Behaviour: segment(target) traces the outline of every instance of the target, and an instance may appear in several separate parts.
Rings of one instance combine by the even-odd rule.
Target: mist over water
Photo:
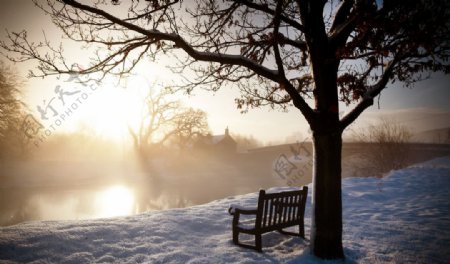
[[[112,142],[84,135],[69,134],[51,138],[43,144],[26,160],[18,160],[0,161],[0,225],[9,225],[27,221],[40,220],[60,220],[85,219],[135,214],[147,211],[196,205],[233,195],[257,191],[262,188],[286,185],[286,180],[273,173],[273,162],[278,157],[265,153],[236,153],[226,154],[219,152],[184,150],[161,150],[143,164],[137,157],[131,147],[125,147]]]
[[[308,141],[265,147],[238,152],[223,152],[212,149],[207,150],[163,148],[152,153],[151,159],[145,160],[139,159],[132,147],[84,134],[55,135],[35,150],[31,156],[23,160],[14,159],[0,160],[0,226],[38,220],[75,220],[129,215],[148,211],[191,206],[230,196],[249,193],[276,186],[302,186],[312,182],[312,144]],[[343,145],[342,176],[378,176],[368,169],[374,166],[365,160],[363,153],[371,149],[367,144],[356,143]],[[450,148],[446,145],[440,149],[433,145],[423,145],[419,144],[411,148],[413,155],[409,163],[422,161],[439,156],[450,155]]]

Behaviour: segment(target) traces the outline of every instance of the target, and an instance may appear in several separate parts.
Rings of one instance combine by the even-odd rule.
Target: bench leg
[[[233,243],[238,246],[255,250],[259,252],[262,252],[262,238],[261,234],[258,235],[257,233],[255,236],[255,245],[251,245],[245,244],[239,242],[239,233],[236,229],[236,231],[233,230]]]
[[[255,237],[255,246],[257,251],[262,252],[262,235],[260,234],[256,234]]]
[[[232,231],[233,239],[233,243],[237,245],[239,244],[239,233],[234,227]]]
[[[300,224],[299,227],[299,232],[300,238],[301,236],[304,240],[305,236],[304,224]]]

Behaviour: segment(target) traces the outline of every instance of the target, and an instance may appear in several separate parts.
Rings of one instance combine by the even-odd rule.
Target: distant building
[[[198,150],[209,151],[213,152],[217,154],[235,154],[237,151],[237,142],[233,139],[229,133],[229,130],[227,126],[223,135],[216,135],[214,136],[210,134],[199,138],[194,147]]]

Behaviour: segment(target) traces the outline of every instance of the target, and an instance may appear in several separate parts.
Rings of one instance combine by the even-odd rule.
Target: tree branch
[[[379,95],[380,93],[386,86],[393,73],[395,67],[398,61],[395,57],[387,66],[382,76],[378,82],[374,85],[369,87],[364,95],[362,100],[356,105],[354,109],[341,119],[340,124],[342,130],[343,130],[358,118],[363,111],[369,107],[373,105],[373,101],[375,97]]]
[[[373,0],[361,0],[356,2],[356,4],[354,0],[345,0],[341,5],[337,12],[330,31],[330,41],[335,48],[339,48],[346,44],[348,38],[355,29],[359,23],[365,19],[370,12],[376,12],[375,5],[376,5]]]
[[[242,4],[250,8],[267,13],[265,14],[275,15],[276,12],[268,7],[268,5],[263,5],[257,4],[252,1],[246,0],[234,0],[234,2]],[[296,21],[281,14],[280,19],[294,28],[306,34],[306,31],[304,26]]]
[[[345,0],[343,1],[342,1],[340,6],[339,7],[337,12],[336,12],[334,20],[331,27],[330,32],[333,32],[347,21],[347,17],[349,16],[351,8],[353,7],[354,1],[355,0]]]
[[[61,0],[65,3],[71,6],[103,17],[118,25],[133,31],[137,32],[155,40],[164,40],[174,42],[176,47],[183,49],[187,54],[196,60],[201,61],[217,62],[224,64],[237,65],[245,67],[264,77],[276,82],[277,80],[278,72],[267,68],[249,59],[239,55],[231,55],[220,53],[216,53],[204,52],[196,50],[178,34],[168,33],[164,33],[157,30],[148,30],[120,19],[97,8],[85,5],[73,0]]]
[[[273,41],[272,46],[274,50],[275,60],[280,78],[286,79],[285,74],[283,62],[280,54],[279,45],[279,34],[280,36],[279,30],[280,24],[280,20],[282,9],[282,1],[278,0],[277,3],[276,10],[273,21],[274,30],[273,33]]]

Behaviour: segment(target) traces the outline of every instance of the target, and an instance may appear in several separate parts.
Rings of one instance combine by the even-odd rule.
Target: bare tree
[[[364,165],[365,171],[379,175],[380,175],[394,169],[399,169],[407,166],[410,158],[410,141],[412,134],[408,127],[395,120],[386,118],[381,118],[377,123],[359,131],[354,136],[357,141],[367,143],[367,148],[365,148],[363,155],[369,163]]]
[[[111,1],[116,6],[108,6],[109,1],[97,1],[90,5],[74,0],[49,0],[44,4],[35,0],[36,5],[49,14],[56,26],[60,28],[67,38],[99,48],[88,67],[78,71],[83,74],[95,73],[123,75],[131,71],[142,58],[171,53],[180,59],[180,70],[195,73],[184,88],[189,92],[198,84],[213,91],[225,86],[238,88],[242,97],[236,99],[238,107],[245,111],[249,108],[267,105],[284,109],[294,106],[308,122],[312,131],[314,148],[313,203],[311,238],[311,252],[320,258],[335,259],[344,258],[342,243],[341,165],[342,131],[359,117],[362,112],[373,104],[373,99],[392,82],[400,81],[408,85],[427,76],[429,72],[440,71],[449,72],[448,60],[450,47],[449,16],[449,2],[445,0],[386,0],[381,3],[375,0],[344,0],[340,1],[310,0],[289,0],[269,1],[265,0],[195,1],[162,0],[142,1],[127,1],[129,7],[124,9],[125,1]],[[30,42],[25,31],[18,33],[8,33],[9,41],[0,43],[10,59],[16,61],[39,60],[39,72],[31,72],[35,77],[73,72],[62,48],[52,47],[48,40],[41,42]],[[339,117],[339,101],[353,105],[353,110]]]
[[[171,91],[166,89],[161,92],[153,93],[150,89],[145,99],[144,112],[138,128],[129,128],[130,135],[132,136],[135,149],[144,163],[148,163],[150,159],[155,158],[159,151],[161,151],[165,144],[176,144],[181,148],[188,147],[197,136],[205,135],[209,132],[206,114],[204,111],[190,108],[187,109],[182,107],[179,101],[166,99],[170,95]]]
[[[26,105],[21,101],[19,88],[21,84],[17,75],[2,62],[0,62],[0,150],[1,148],[0,159],[24,157],[28,155],[30,151],[29,146],[29,139],[25,134],[22,128],[22,124],[24,121],[26,114]]]
[[[167,97],[172,93],[169,89],[165,89],[159,92],[155,92],[149,89],[144,101],[144,107],[141,120],[137,128],[129,127],[129,131],[133,141],[134,148],[138,156],[141,167],[146,174],[146,186],[145,190],[139,189],[137,193],[138,199],[138,211],[141,212],[151,209],[159,208],[155,202],[166,191],[171,191],[168,183],[159,173],[155,166],[155,161],[164,156],[166,150],[176,145],[180,148],[188,147],[191,142],[198,136],[207,134],[209,130],[205,111],[183,108],[180,102],[176,100],[172,100]],[[180,194],[171,192],[170,197],[178,197],[177,205],[182,206],[184,201]]]
[[[172,134],[174,134],[172,142],[178,146],[181,150],[185,150],[193,146],[193,145],[198,138],[205,136],[209,133],[209,128],[207,120],[207,115],[204,111],[196,109],[190,108],[185,110],[184,110],[175,117],[174,122],[174,126]]]
[[[129,127],[129,132],[133,139],[134,147],[140,157],[146,161],[154,152],[161,148],[164,143],[166,142],[173,132],[170,130],[174,121],[179,113],[180,103],[176,101],[171,101],[167,100],[167,96],[169,93],[165,90],[158,93],[154,93],[150,89],[144,100],[144,107],[142,117],[141,117],[139,126],[136,128]]]

